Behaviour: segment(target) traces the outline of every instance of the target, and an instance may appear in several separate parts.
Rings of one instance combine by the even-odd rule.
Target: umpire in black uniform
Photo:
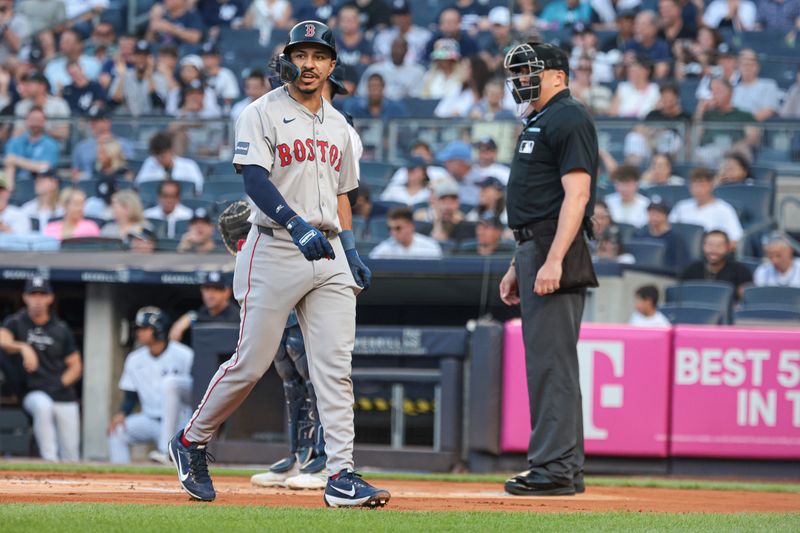
[[[550,44],[524,43],[513,48],[504,59],[508,82],[517,103],[526,105],[525,122],[516,147],[508,185],[508,219],[518,244],[514,260],[500,283],[501,298],[508,305],[521,304],[532,429],[528,454],[529,469],[508,480],[504,486],[509,493],[524,495],[571,495],[585,490],[583,482],[583,429],[577,346],[587,287],[597,285],[586,241],[594,205],[598,164],[598,145],[595,127],[587,110],[570,96],[568,85],[568,57],[564,51]]]

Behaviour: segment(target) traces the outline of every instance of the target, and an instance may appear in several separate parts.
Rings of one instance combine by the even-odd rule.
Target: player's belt
[[[274,236],[276,231],[281,231],[285,232],[287,230],[270,228],[262,225],[257,225],[257,228],[260,233],[269,236]],[[329,240],[332,239],[338,235],[338,233],[332,230],[325,230],[319,229]]]

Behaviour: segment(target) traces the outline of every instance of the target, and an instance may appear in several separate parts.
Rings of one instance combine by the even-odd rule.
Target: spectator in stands
[[[648,223],[647,208],[650,202],[647,198],[638,192],[639,183],[641,176],[638,168],[630,165],[621,165],[612,173],[612,178],[616,192],[606,195],[605,200],[613,220],[617,223],[629,224],[639,228]]]
[[[674,76],[678,82],[688,78],[711,77],[711,70],[718,56],[719,48],[723,41],[718,29],[701,26],[697,31],[697,37],[692,41],[677,41],[672,48],[675,61]],[[729,50],[728,44],[723,49]]]
[[[112,122],[111,117],[107,109],[100,107],[89,108],[88,121],[91,131],[91,136],[78,143],[72,151],[72,166],[73,180],[86,179],[91,179],[95,175],[98,152],[98,144],[112,140],[118,142],[122,150],[122,154],[125,160],[132,158],[134,154],[132,142],[125,138],[115,136],[111,130]]]
[[[471,224],[465,222],[465,217],[462,212],[458,194],[460,189],[451,181],[446,181],[437,184],[434,190],[435,198],[433,205],[417,218],[433,223],[431,237],[438,241],[459,241],[463,239],[473,237],[474,231]]]
[[[456,0],[449,7],[457,10],[461,16],[461,29],[474,36],[480,30],[485,28],[486,17],[489,9],[484,2],[479,2],[475,0]]]
[[[661,21],[661,29],[664,38],[672,51],[677,47],[687,46],[697,38],[697,28],[693,25],[686,24],[682,16],[682,0],[659,0],[658,5],[658,9]]]
[[[197,44],[201,41],[205,28],[200,16],[188,0],[164,0],[164,4],[157,3],[150,9],[149,22],[146,34],[146,38],[149,42],[161,45]]]
[[[334,6],[331,0],[312,0],[309,2],[304,2],[294,8],[294,19],[299,21],[306,20],[316,20],[327,24],[334,14]]]
[[[699,167],[692,170],[690,177],[690,190],[692,198],[679,201],[674,207],[669,218],[670,222],[676,222],[703,226],[707,232],[720,229],[731,242],[734,247],[743,235],[743,229],[734,208],[723,200],[715,198],[713,188],[714,174],[709,168]]]
[[[427,163],[426,173],[432,185],[444,180],[452,180],[452,178],[444,168],[433,164],[434,160],[433,153],[428,143],[422,140],[417,140],[412,143],[409,154],[409,158],[420,157]],[[407,180],[407,170],[404,166],[395,171],[390,180],[390,186],[399,185],[404,185]]]
[[[154,232],[146,228],[129,233],[126,238],[125,241],[130,251],[136,253],[143,253],[148,254],[156,252],[157,241],[157,237]]]
[[[367,96],[363,97],[357,96],[347,99],[344,104],[344,110],[354,118],[371,118],[385,120],[389,120],[395,118],[401,118],[407,116],[408,112],[403,102],[392,100],[385,97],[385,81],[381,74],[376,72],[370,75],[367,81]]]
[[[464,79],[460,62],[461,56],[458,43],[451,39],[443,39],[436,42],[435,46],[429,57],[431,61],[431,65],[422,82],[422,90],[421,97],[429,99],[439,99],[451,94],[459,94],[462,89]]]
[[[154,461],[168,463],[167,444],[180,423],[185,422],[191,408],[193,351],[189,347],[166,338],[167,318],[159,308],[148,306],[138,310],[134,321],[137,346],[126,358],[118,386],[124,394],[120,409],[109,422],[108,429],[109,460],[113,463],[131,463],[130,446],[134,444],[149,443],[156,445],[156,450],[148,456]],[[133,412],[137,404],[141,404],[141,412]]]
[[[665,266],[676,270],[685,266],[691,256],[684,240],[673,230],[669,221],[669,206],[657,195],[654,196],[647,209],[648,223],[634,234],[635,238],[659,240],[665,244]]]
[[[734,300],[738,300],[742,296],[745,286],[751,283],[753,279],[750,269],[745,265],[735,260],[732,254],[733,244],[726,233],[720,230],[713,230],[706,233],[703,240],[703,250],[704,260],[693,262],[680,274],[681,281],[692,280],[702,280],[723,281],[731,283],[735,287]]]
[[[507,185],[510,171],[509,166],[497,162],[498,150],[497,144],[491,136],[486,136],[479,139],[474,145],[478,152],[477,162],[473,167],[472,172],[483,180],[487,177],[492,177],[498,180],[503,186]]]
[[[49,39],[52,40],[52,31],[60,26],[66,19],[65,6],[63,0],[21,0],[16,3],[16,12],[27,18],[30,24],[30,34],[35,35],[39,34],[40,38],[45,34],[49,34]]]
[[[513,40],[511,24],[511,15],[508,7],[500,5],[492,8],[489,12],[487,18],[491,39],[483,43],[479,43],[481,48],[480,57],[486,64],[491,72],[497,73],[502,71],[505,52],[513,46]]]
[[[42,234],[61,240],[75,238],[100,236],[100,229],[94,221],[85,218],[84,208],[86,200],[86,195],[82,190],[75,188],[66,188],[60,192],[59,202],[64,214],[62,219],[49,222],[43,229]]]
[[[113,179],[101,180],[96,183],[95,192],[94,196],[87,198],[84,209],[85,215],[88,217],[106,222],[101,228],[101,236],[103,236],[103,232],[109,221],[113,220],[112,198],[114,194],[120,190],[120,181]]]
[[[755,3],[749,0],[713,0],[705,9],[703,16],[703,23],[712,28],[731,28],[737,32],[748,31],[753,31],[756,26],[756,22],[757,12]]]
[[[265,78],[263,71],[256,69],[252,69],[248,74],[244,81],[244,90],[246,97],[233,105],[230,114],[232,120],[236,121],[241,113],[248,105],[268,92],[269,87]]]
[[[591,23],[592,13],[592,9],[590,3],[579,0],[554,0],[546,4],[539,18],[549,26],[562,27],[567,27],[579,22],[586,24]]]
[[[647,327],[670,326],[670,322],[657,308],[659,296],[658,288],[654,285],[646,285],[638,288],[635,293],[634,304],[635,309],[630,318],[628,323],[633,326]]]
[[[750,174],[750,165],[746,158],[742,154],[732,151],[725,154],[715,177],[715,185],[742,184],[752,184],[754,181]]]
[[[157,181],[168,179],[193,182],[195,186],[195,190],[198,194],[202,193],[204,180],[203,174],[195,161],[175,155],[173,144],[173,135],[168,132],[158,132],[150,139],[149,146],[150,156],[144,161],[135,181],[137,185],[147,181]]]
[[[0,0],[0,25],[5,29],[0,37],[0,64],[5,64],[8,59],[17,55],[23,45],[32,34],[30,22],[26,16],[14,10],[14,0]]]
[[[660,89],[660,97],[654,109],[647,114],[645,118],[649,121],[678,121],[685,122],[691,120],[691,115],[684,110],[681,103],[679,90],[677,85],[668,81],[662,85]],[[665,0],[670,2],[673,0]]]
[[[624,51],[626,44],[630,41],[634,39],[634,34],[635,18],[637,13],[634,8],[618,8],[616,18],[616,33],[606,39],[601,45],[601,51],[606,53],[613,52],[620,52]]]
[[[231,283],[227,281],[222,272],[213,271],[208,274],[206,281],[200,287],[201,298],[203,303],[201,307],[183,314],[171,327],[169,331],[169,340],[181,343],[194,324],[211,323],[238,323],[240,319],[240,308],[232,298],[232,290]]]
[[[477,184],[480,188],[478,203],[465,217],[465,221],[476,222],[482,219],[487,213],[491,213],[493,217],[497,217],[501,223],[506,224],[507,222],[506,202],[505,195],[505,185],[497,177],[488,176]]]
[[[85,33],[89,33],[92,20],[100,17],[109,4],[109,0],[63,0],[65,8],[66,23],[67,27],[76,28],[81,32]]]
[[[85,53],[98,59],[103,64],[105,58],[110,58],[117,54],[118,50],[118,40],[114,25],[110,22],[101,19],[92,29],[88,39],[84,41],[84,51]],[[132,52],[135,39],[133,36],[125,35],[120,35],[119,41],[125,40],[128,44],[129,48],[128,53]]]
[[[169,87],[166,79],[162,73],[154,71],[154,64],[149,45],[146,41],[137,41],[133,56],[133,68],[129,69],[122,59],[118,58],[115,65],[115,77],[109,90],[110,99],[112,104],[117,106],[117,113],[136,116],[153,114],[158,111],[164,109]]]
[[[208,212],[205,208],[197,208],[190,219],[187,231],[181,236],[180,241],[177,247],[177,251],[181,253],[207,253],[212,252],[215,248],[214,235],[215,227]]]
[[[764,246],[764,254],[769,262],[763,263],[756,268],[753,278],[755,286],[772,286],[800,288],[800,258],[794,257],[794,251],[790,241],[783,233],[775,232],[768,237]]]
[[[111,194],[111,212],[113,221],[103,225],[100,236],[112,238],[125,239],[130,233],[139,231],[150,226],[144,216],[142,203],[138,194],[132,190],[121,190]]]
[[[70,62],[67,66],[67,71],[72,82],[64,87],[61,92],[62,96],[69,106],[73,115],[82,117],[87,115],[89,111],[92,107],[99,108],[105,106],[107,98],[106,92],[98,82],[90,80],[85,74],[82,68],[78,62]]]
[[[229,68],[221,66],[221,59],[219,47],[214,42],[206,42],[201,49],[201,56],[203,68],[203,72],[207,86],[213,90],[217,97],[223,101],[225,110],[229,109],[235,100],[239,98],[240,94],[239,86],[237,78]]]
[[[92,177],[96,180],[110,182],[133,181],[133,173],[128,167],[122,146],[117,140],[112,137],[97,143],[97,158],[94,172]]]
[[[109,91],[112,82],[116,74],[116,63],[123,63],[129,68],[133,68],[133,56],[137,41],[136,35],[124,34],[117,39],[112,26],[108,24],[109,29],[102,29],[107,23],[102,23],[95,27],[92,37],[96,44],[91,52],[87,48],[87,53],[91,53],[101,62],[102,66],[98,81],[105,91]],[[103,38],[94,35],[102,32]],[[111,44],[103,44],[110,40]]]
[[[373,205],[371,198],[371,193],[370,188],[367,184],[363,182],[359,184],[358,193],[355,203],[352,207],[353,217],[359,217],[363,220],[369,220],[372,213]]]
[[[209,113],[218,115],[222,113],[218,103],[218,96],[214,89],[208,86],[204,82],[203,69],[203,60],[198,56],[193,54],[182,57],[179,64],[179,77],[176,84],[170,88],[166,104],[166,109],[167,113],[174,116],[178,114],[184,103],[186,90],[196,82],[203,83],[203,108]]]
[[[452,141],[441,151],[437,155],[437,159],[443,163],[445,168],[450,175],[456,182],[458,189],[459,198],[462,203],[470,205],[476,205],[478,198],[478,190],[476,183],[481,180],[481,176],[476,173],[472,167],[472,149],[470,144],[462,141]]]
[[[445,118],[456,117],[466,117],[471,109],[483,98],[486,83],[490,80],[491,74],[483,60],[478,55],[464,60],[462,64],[462,85],[459,91],[445,94],[434,110],[434,116]]]
[[[712,98],[708,100],[702,100],[698,104],[695,114],[695,121],[747,123],[755,120],[752,114],[737,108],[732,103],[733,88],[727,80],[722,78],[715,78],[711,83]],[[697,149],[699,156],[706,160],[716,160],[719,155],[720,147],[726,143],[732,143],[734,149],[738,148],[745,151],[749,151],[749,146],[758,143],[759,132],[751,128],[742,128],[726,127],[724,123],[705,130],[701,138],[701,147]],[[708,147],[706,151],[713,153],[706,155],[702,148]],[[718,137],[721,142],[715,142]]]
[[[391,201],[403,203],[411,207],[417,204],[426,203],[430,197],[431,193],[430,182],[426,173],[427,162],[420,157],[412,157],[405,166],[407,173],[406,184],[401,184],[389,185],[381,195],[381,201]]]
[[[0,234],[9,234],[20,235],[30,233],[31,229],[31,223],[30,219],[23,210],[16,206],[8,204],[11,194],[11,190],[5,176],[0,173]]]
[[[51,219],[63,216],[63,209],[59,204],[58,200],[59,194],[59,179],[54,169],[48,169],[43,172],[37,173],[33,176],[35,180],[34,185],[35,197],[22,205],[21,210],[29,219],[38,221],[38,228],[43,229]]]
[[[594,255],[597,260],[621,264],[635,264],[635,258],[632,254],[625,252],[618,226],[612,226],[602,234],[598,236],[595,253]]]
[[[82,37],[73,29],[63,31],[59,40],[59,47],[60,55],[47,63],[44,73],[54,93],[61,93],[62,89],[74,81],[68,71],[68,64],[77,62],[89,80],[96,80],[100,74],[102,65],[97,58],[83,53]]]
[[[580,58],[585,56],[589,59],[591,68],[591,80],[595,83],[607,83],[615,81],[615,64],[619,62],[621,55],[619,51],[604,52],[599,49],[598,37],[591,26],[581,22],[574,25],[572,29],[572,50],[570,56],[570,64],[574,71],[579,64]],[[571,79],[569,87],[573,85]]]
[[[780,105],[781,92],[775,80],[758,77],[760,67],[757,54],[751,49],[743,49],[739,55],[739,69],[741,76],[739,83],[733,88],[732,105],[736,108],[751,113],[756,120],[761,121],[768,119],[776,115]]]
[[[627,42],[623,50],[628,62],[636,58],[642,58],[654,66],[654,79],[665,79],[670,75],[672,57],[670,48],[666,41],[659,36],[659,17],[653,10],[645,10],[636,15],[634,26],[634,38]]]
[[[49,462],[66,461],[75,462],[79,460],[80,426],[80,414],[75,385],[82,375],[81,357],[69,326],[49,311],[54,299],[53,290],[48,280],[37,275],[27,280],[23,292],[24,308],[6,318],[0,330],[0,347],[8,357],[19,354],[26,376],[27,393],[22,399],[23,408],[33,417],[33,431],[41,457]]]
[[[220,28],[226,27],[235,29],[241,27],[244,19],[248,2],[241,0],[206,0],[199,3],[199,9],[204,25],[208,30],[209,36],[214,39],[218,38]]]
[[[795,32],[800,28],[800,1],[796,0],[757,0],[757,29],[762,30],[784,32],[788,34]]]
[[[432,36],[430,31],[413,23],[410,4],[408,0],[393,0],[391,8],[391,26],[378,32],[373,41],[373,52],[378,60],[387,61],[391,58],[393,62],[392,49],[396,40],[401,37],[407,45],[407,50],[403,61],[409,64],[416,64],[423,63],[426,59],[425,52],[426,46]]]
[[[429,58],[433,61],[432,53],[436,50],[438,41],[442,39],[453,40],[458,44],[458,52],[461,57],[470,57],[478,53],[479,51],[476,41],[466,32],[461,29],[461,16],[458,10],[454,6],[443,9],[439,16],[439,24],[438,31],[434,32],[427,44],[425,52],[423,57]]]
[[[598,238],[614,225],[610,212],[607,205],[604,200],[596,200],[593,214],[591,218],[592,222],[593,233],[597,239]]]
[[[592,115],[604,115],[608,114],[612,104],[612,92],[608,87],[594,82],[592,77],[593,65],[591,58],[588,56],[581,56],[570,78],[570,94],[587,108]]]
[[[500,247],[503,233],[505,226],[500,217],[490,211],[486,211],[477,222],[475,229],[476,247],[475,251],[478,255],[483,257],[497,254]]]
[[[670,185],[681,186],[686,185],[686,180],[678,175],[673,174],[673,159],[669,154],[663,153],[655,153],[651,159],[649,167],[643,172],[640,184],[640,188],[644,189],[654,186]]]
[[[626,118],[645,118],[658,104],[660,96],[658,85],[651,81],[651,65],[643,58],[634,57],[626,59],[626,80],[618,84],[616,91],[609,110],[609,115]]]
[[[53,119],[70,118],[70,107],[62,98],[50,95],[48,91],[48,82],[44,75],[34,71],[23,77],[23,92],[25,96],[17,102],[14,108],[14,116],[19,117],[27,117],[34,107],[40,108],[47,119]],[[54,139],[65,140],[69,134],[69,125],[64,122],[56,122],[47,131]],[[19,124],[14,129],[21,130]]]
[[[58,142],[45,132],[46,120],[43,110],[39,107],[34,107],[29,110],[25,122],[28,129],[20,135],[9,140],[5,148],[6,155],[4,162],[7,182],[10,188],[14,188],[15,179],[25,179],[31,177],[35,173],[41,172],[58,166],[60,148]]]
[[[702,71],[703,75],[699,83],[695,95],[699,101],[708,100],[712,98],[711,85],[712,81],[717,78],[721,78],[728,81],[732,87],[739,83],[740,78],[740,74],[738,70],[738,56],[734,49],[724,41],[718,47],[716,54],[716,65],[711,65]]]
[[[162,220],[167,222],[166,235],[169,238],[176,238],[176,222],[184,220],[191,220],[194,214],[192,210],[181,203],[181,188],[178,182],[171,180],[164,180],[159,183],[158,190],[158,204],[144,211],[144,216],[149,219]]]
[[[288,28],[292,20],[292,10],[291,3],[286,0],[254,0],[250,5],[245,16],[243,26],[258,29],[260,33],[259,42],[260,46],[265,46],[269,45],[274,28]]]
[[[160,73],[166,83],[167,88],[171,91],[180,85],[179,79],[177,75],[179,68],[179,51],[176,46],[161,46],[156,53],[155,67],[154,71]],[[143,40],[143,45],[147,42]]]
[[[405,207],[391,209],[387,215],[387,223],[391,236],[376,246],[369,254],[370,259],[438,259],[442,257],[442,251],[440,245],[433,239],[415,232],[414,220],[411,210]]]
[[[788,90],[785,95],[782,107],[779,114],[781,118],[800,118],[800,66],[797,67],[795,81]]]
[[[359,27],[359,8],[353,4],[345,4],[339,10],[337,15],[338,33],[336,38],[337,62],[347,66],[358,67],[368,65],[372,62],[373,51],[371,43],[366,37]]]
[[[206,87],[200,79],[194,79],[183,88],[183,103],[175,115],[180,120],[172,123],[169,128],[175,136],[175,141],[178,153],[188,153],[200,156],[218,156],[225,142],[224,124],[216,119],[222,118],[221,112],[218,106],[207,108]]]
[[[368,81],[372,74],[379,74],[385,82],[385,97],[391,100],[400,100],[411,97],[418,97],[423,89],[420,81],[425,77],[425,70],[417,63],[406,59],[408,50],[407,43],[403,37],[399,36],[391,44],[390,58],[384,61],[370,65],[364,72],[358,87],[358,95],[363,97],[367,95]]]
[[[490,122],[497,120],[516,120],[517,116],[514,111],[506,107],[505,100],[504,83],[499,79],[491,79],[486,82],[484,90],[483,97],[471,107],[468,114],[469,118],[477,120]]]

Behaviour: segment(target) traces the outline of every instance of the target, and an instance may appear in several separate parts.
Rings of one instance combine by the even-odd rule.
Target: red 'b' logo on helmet
[[[314,37],[315,33],[315,25],[311,24],[306,24],[306,30],[305,37]]]

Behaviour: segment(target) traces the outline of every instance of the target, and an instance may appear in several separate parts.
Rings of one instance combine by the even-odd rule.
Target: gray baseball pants
[[[306,261],[285,230],[274,230],[274,236],[262,234],[254,224],[246,241],[236,258],[233,289],[241,308],[240,334],[236,351],[230,359],[221,365],[211,381],[205,395],[185,429],[185,437],[191,442],[207,442],[218,428],[243,401],[269,367],[279,347],[286,321],[292,308],[296,308],[298,319],[304,337],[311,381],[315,384],[320,419],[325,432],[327,467],[331,474],[354,468],[352,456],[354,435],[351,361],[355,338],[355,301],[358,288],[354,281],[339,238],[334,236],[330,241],[336,256],[334,260]]]

